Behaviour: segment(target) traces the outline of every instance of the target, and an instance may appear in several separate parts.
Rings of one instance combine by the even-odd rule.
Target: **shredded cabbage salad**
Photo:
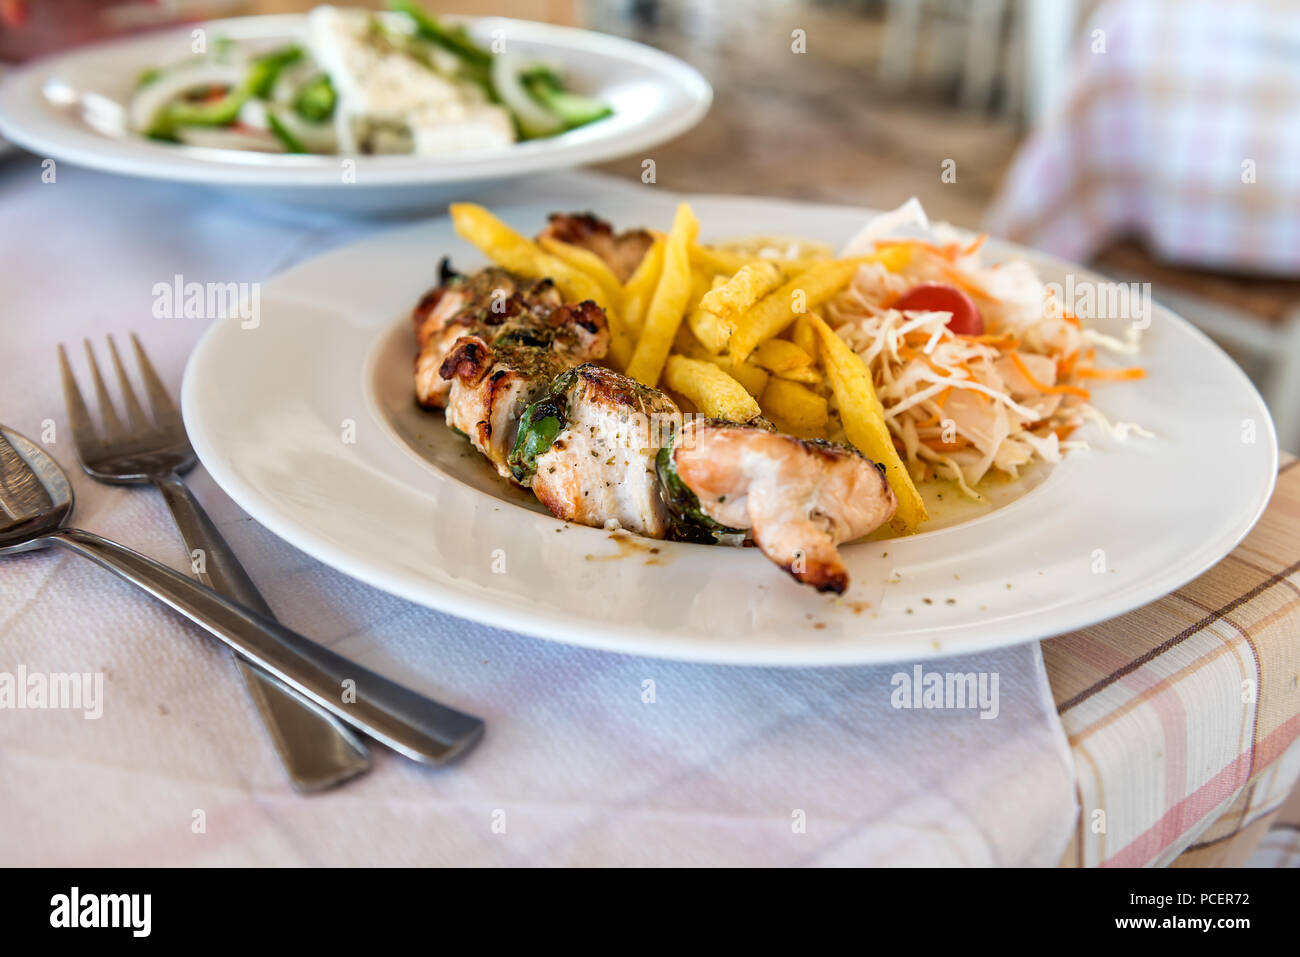
[[[975,486],[994,472],[1013,479],[1033,461],[1058,462],[1066,449],[1087,447],[1070,436],[1083,424],[1092,422],[1117,439],[1151,434],[1132,423],[1110,423],[1091,403],[1092,388],[1100,381],[1141,379],[1146,374],[1141,367],[1103,365],[1102,354],[1110,353],[1130,362],[1139,347],[1139,331],[1132,326],[1123,340],[1087,329],[1053,295],[1026,261],[986,264],[980,255],[985,236],[967,242],[948,226],[930,228],[918,203],[913,199],[898,210],[875,219],[841,252],[841,256],[863,255],[891,245],[906,246],[905,265],[892,271],[878,262],[861,266],[848,288],[826,306],[826,319],[869,367],[888,427],[915,480],[952,479],[970,499],[985,500]],[[920,285],[956,287],[975,305],[983,328],[975,335],[953,331],[954,311],[901,308]],[[903,234],[910,226],[926,230],[926,240]]]

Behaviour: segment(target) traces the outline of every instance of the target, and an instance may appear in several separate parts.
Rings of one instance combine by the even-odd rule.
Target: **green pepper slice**
[[[656,470],[660,483],[661,496],[674,520],[674,532],[676,537],[688,541],[715,544],[722,535],[744,534],[744,530],[731,528],[715,521],[702,510],[697,496],[679,476],[673,454],[673,448],[680,434],[679,430],[659,451],[656,457]]]

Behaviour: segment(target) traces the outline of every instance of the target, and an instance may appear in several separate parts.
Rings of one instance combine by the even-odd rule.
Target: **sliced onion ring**
[[[128,106],[127,120],[131,130],[145,134],[151,129],[159,114],[170,102],[194,90],[220,86],[233,87],[242,82],[247,69],[244,64],[202,62],[197,64],[181,66],[167,71],[142,87],[132,97]]]
[[[493,86],[507,107],[515,116],[525,136],[533,137],[548,136],[560,132],[564,126],[559,118],[533,99],[520,80],[521,65],[517,59],[506,53],[494,54],[491,70]]]

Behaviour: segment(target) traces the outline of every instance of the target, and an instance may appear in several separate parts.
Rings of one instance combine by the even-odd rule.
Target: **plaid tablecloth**
[[[1114,236],[1140,234],[1164,262],[1293,276],[1300,272],[1300,57],[1300,6],[1288,0],[1107,0],[1099,4],[1080,34],[1071,64],[1072,82],[1055,112],[1022,148],[985,220],[989,232],[1085,263]]]
[[[1074,757],[1080,809],[1075,835],[1061,863],[1067,866],[1167,865],[1187,850],[1179,865],[1242,863],[1289,796],[1300,770],[1300,460],[1284,457],[1273,498],[1263,518],[1242,544],[1216,567],[1164,599],[1091,628],[1044,641],[1042,647],[1050,683]],[[1280,858],[1296,832],[1282,821],[1278,839],[1268,842]]]
[[[78,662],[110,672],[116,705],[91,735],[78,715],[4,714],[0,727],[0,807],[11,827],[0,830],[0,861],[52,863],[660,862],[839,863],[891,860],[1034,861],[1020,841],[1041,834],[1044,863],[1054,859],[1069,821],[1068,757],[1050,720],[1037,721],[1030,693],[1012,695],[999,726],[1000,742],[963,746],[1012,820],[1009,834],[980,832],[972,777],[953,761],[954,724],[868,719],[871,668],[788,673],[649,663],[686,715],[662,722],[668,743],[649,751],[643,706],[618,689],[639,688],[646,662],[503,636],[399,601],[323,568],[253,525],[199,475],[199,492],[286,622],[298,628],[328,618],[330,631],[312,631],[354,658],[487,716],[495,737],[454,774],[435,777],[380,753],[373,773],[339,791],[307,800],[291,795],[220,650],[83,563],[7,565],[5,587],[29,587],[33,599],[12,606],[0,661]],[[1090,629],[1041,643],[1046,672],[1073,753],[1080,813],[1066,864],[1139,864],[1250,853],[1300,770],[1300,578],[1300,469],[1287,464],[1268,514],[1235,553],[1201,579],[1156,604]],[[45,414],[57,418],[52,342],[119,327],[153,279],[204,260],[265,273],[378,228],[374,223],[268,221],[222,199],[167,186],[61,171],[57,188],[41,185],[36,162],[18,157],[0,175],[12,327],[26,359],[0,387],[1,418],[34,432]],[[161,504],[148,493],[78,482],[82,521],[172,562],[183,556]],[[771,811],[801,787],[836,829],[807,847],[790,838],[789,806],[776,826]],[[159,367],[178,371],[198,328],[153,326],[146,337]],[[591,196],[614,185],[601,178],[547,178],[546,194]],[[483,829],[487,808],[510,806],[521,842],[507,844]],[[889,766],[867,758],[868,743],[901,736],[906,760]],[[211,811],[213,840],[195,839],[190,816],[196,807]],[[1051,733],[1008,741],[1012,704],[1026,714],[1021,729]],[[1281,829],[1261,850],[1281,862],[1290,848]],[[56,288],[70,261],[83,264],[68,294]],[[129,214],[154,227],[128,235],[114,226]],[[729,701],[701,724],[691,714]],[[1061,792],[1040,793],[1056,774]],[[58,252],[36,240],[58,235]]]

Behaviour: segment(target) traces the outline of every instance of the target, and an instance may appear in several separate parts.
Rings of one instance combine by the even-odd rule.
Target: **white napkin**
[[[282,620],[345,655],[487,720],[486,739],[459,765],[428,770],[377,748],[371,773],[327,794],[303,797],[291,791],[227,652],[197,628],[85,560],[48,552],[0,561],[0,673],[103,673],[103,715],[95,720],[71,710],[0,710],[0,861],[11,865],[354,864],[574,864],[578,865],[975,864],[1054,865],[1076,819],[1072,767],[1036,644],[924,666],[926,672],[985,672],[999,677],[999,710],[991,721],[972,710],[895,709],[894,676],[914,666],[798,670],[700,666],[581,650],[499,631],[406,603],[323,566],[253,523],[198,468],[190,482]],[[385,228],[382,223],[273,212],[197,189],[104,176],[59,164],[55,183],[42,183],[39,161],[23,155],[0,166],[0,422],[36,440],[54,422],[49,450],[71,474],[77,497],[76,522],[180,568],[186,556],[159,497],[148,489],[100,486],[77,472],[57,384],[55,343],[101,338],[136,330],[175,395],[187,355],[205,323],[151,318],[152,286],[180,274],[198,281],[255,281],[322,250]],[[550,198],[558,209],[599,209],[603,200],[647,188],[591,174],[558,174],[499,190],[483,199],[494,205]]]

